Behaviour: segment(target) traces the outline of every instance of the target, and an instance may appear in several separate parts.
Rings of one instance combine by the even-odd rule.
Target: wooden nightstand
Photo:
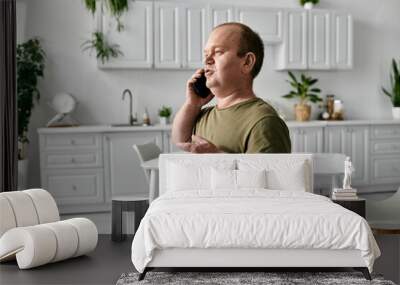
[[[364,218],[366,217],[366,200],[361,198],[357,198],[359,199],[351,200],[340,200],[332,199],[333,202],[338,204],[345,208],[354,212]]]

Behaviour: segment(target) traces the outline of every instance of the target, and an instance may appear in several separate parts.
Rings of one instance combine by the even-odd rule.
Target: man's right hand
[[[194,90],[193,86],[197,79],[201,77],[204,72],[204,69],[198,69],[187,82],[186,91],[186,104],[193,106],[199,107],[200,108],[204,105],[211,101],[214,96],[211,92],[206,98],[203,98],[196,94]]]

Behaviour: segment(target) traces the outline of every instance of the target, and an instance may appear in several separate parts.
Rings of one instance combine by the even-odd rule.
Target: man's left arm
[[[246,147],[246,153],[291,153],[291,143],[288,128],[283,120],[276,116],[271,116],[269,117],[265,117],[256,123],[251,130],[247,138]]]

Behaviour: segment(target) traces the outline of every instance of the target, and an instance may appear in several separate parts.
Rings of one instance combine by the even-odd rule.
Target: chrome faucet
[[[124,100],[126,93],[129,95],[130,100],[129,117],[129,124],[132,125],[137,121],[136,115],[136,113],[134,118],[132,111],[133,109],[133,97],[132,93],[129,89],[125,89],[123,92],[122,96],[122,100]]]

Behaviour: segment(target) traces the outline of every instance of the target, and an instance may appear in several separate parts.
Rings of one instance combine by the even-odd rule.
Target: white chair
[[[313,164],[314,174],[317,178],[318,176],[325,177],[330,175],[331,179],[330,192],[335,188],[339,187],[340,183],[340,179],[344,173],[344,162],[346,158],[346,154],[336,153],[313,153]]]
[[[151,199],[149,191],[150,175],[149,170],[143,169],[147,180],[147,189],[143,191],[146,193],[136,193],[125,195],[114,195],[112,198],[112,241],[120,241],[124,240],[126,236],[122,232],[122,213],[125,211],[131,211],[135,212],[135,231],[136,231],[147,209],[149,204],[149,200],[153,200]],[[133,149],[134,149],[139,159],[141,165],[145,162],[157,158],[161,152],[161,149],[154,143],[146,143],[148,144],[137,145],[133,145]]]
[[[85,254],[95,249],[98,239],[98,233],[95,224],[91,221],[85,218],[76,218],[60,221],[58,209],[53,197],[46,190],[40,189],[28,189],[30,190],[7,192],[0,193],[0,262],[16,259],[20,269],[27,269],[81,255]]]

